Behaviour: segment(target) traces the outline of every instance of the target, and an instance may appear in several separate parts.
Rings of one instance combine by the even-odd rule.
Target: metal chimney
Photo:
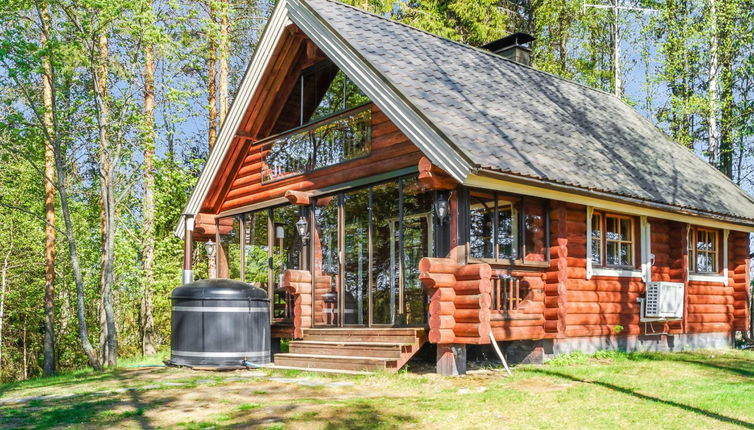
[[[531,62],[531,50],[530,43],[536,39],[534,37],[526,33],[517,32],[497,40],[488,43],[480,47],[503,57],[528,66]]]

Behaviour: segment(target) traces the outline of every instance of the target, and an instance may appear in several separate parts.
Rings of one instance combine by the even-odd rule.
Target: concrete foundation
[[[700,349],[710,349],[731,348],[734,344],[734,336],[729,333],[698,333],[696,334],[657,335],[640,335],[597,337],[584,337],[560,339],[547,339],[532,341],[513,341],[504,346],[504,351],[509,363],[528,363],[541,364],[556,356],[578,351],[588,354],[601,350],[619,350],[629,352],[676,352]]]

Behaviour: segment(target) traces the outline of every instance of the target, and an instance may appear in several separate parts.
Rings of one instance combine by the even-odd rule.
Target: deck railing
[[[276,322],[292,322],[293,318],[294,297],[290,292],[283,288],[275,289],[273,301],[273,320]]]
[[[492,310],[497,311],[511,311],[518,310],[520,304],[527,293],[526,288],[522,288],[520,278],[514,277],[504,273],[493,273],[492,280],[493,285],[492,294]]]
[[[362,106],[269,138],[260,144],[262,153],[262,182],[266,183],[340,163],[368,155],[371,149],[371,110],[369,106]]]

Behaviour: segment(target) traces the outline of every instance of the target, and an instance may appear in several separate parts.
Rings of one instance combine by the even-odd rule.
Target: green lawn
[[[217,373],[165,368],[127,367],[100,373],[85,371],[0,386],[0,399],[38,397],[24,403],[0,404],[0,428],[239,428],[301,429],[476,428],[644,428],[682,429],[754,428],[754,352],[729,350],[668,354],[601,353],[590,357],[580,354],[562,357],[547,366],[515,366],[513,377],[508,377],[499,369],[479,369],[460,379],[413,371],[365,376],[325,376],[298,372],[266,371]],[[45,398],[40,396],[76,394],[67,398]]]

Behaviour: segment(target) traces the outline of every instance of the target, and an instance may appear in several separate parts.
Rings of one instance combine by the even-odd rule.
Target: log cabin
[[[476,49],[331,0],[280,0],[277,5],[238,90],[228,116],[175,232],[185,239],[184,283],[194,279],[194,264],[209,257],[208,276],[238,279],[268,290],[273,337],[291,339],[288,352],[274,355],[276,366],[352,370],[398,369],[426,343],[436,344],[438,373],[464,373],[466,346],[500,342],[511,360],[539,362],[565,352],[605,349],[674,351],[689,348],[731,347],[735,333],[749,328],[749,234],[754,228],[754,200],[729,179],[669,137],[618,97],[528,67],[531,37],[518,33]]]

